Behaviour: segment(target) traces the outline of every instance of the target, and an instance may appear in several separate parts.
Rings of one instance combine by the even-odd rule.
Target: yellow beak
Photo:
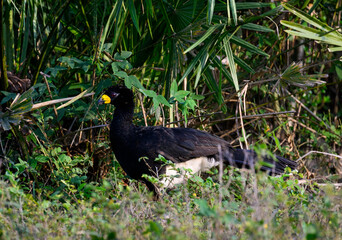
[[[104,94],[104,96],[103,94],[101,98],[105,104],[110,104],[111,103],[111,99],[108,95]]]

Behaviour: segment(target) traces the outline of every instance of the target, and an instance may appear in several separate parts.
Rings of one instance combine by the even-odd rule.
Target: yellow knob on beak
[[[111,98],[107,95],[106,94],[102,95],[101,100],[104,102],[102,103],[109,104],[111,103]]]

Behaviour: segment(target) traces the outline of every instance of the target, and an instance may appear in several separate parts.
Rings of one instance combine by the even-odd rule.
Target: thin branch
[[[299,104],[308,112],[317,120],[320,122],[324,123],[325,126],[330,130],[331,130],[330,126],[327,124],[320,118],[315,114],[307,107],[298,99],[286,89],[285,90],[287,94],[288,94]]]
[[[334,157],[341,159],[342,159],[342,156],[340,156],[338,155],[325,152],[315,151],[311,151],[307,153],[295,161],[298,162],[307,156],[311,154],[321,154]]]

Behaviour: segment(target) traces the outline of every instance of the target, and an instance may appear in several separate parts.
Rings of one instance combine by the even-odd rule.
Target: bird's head
[[[118,86],[113,86],[106,90],[105,92],[99,100],[98,103],[101,104],[111,104],[117,107],[119,106],[123,106],[130,105],[133,103],[133,93],[131,90],[124,86],[116,85]]]

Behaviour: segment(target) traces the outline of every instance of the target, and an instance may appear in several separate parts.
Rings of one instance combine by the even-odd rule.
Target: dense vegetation
[[[15,1],[1,0],[1,21],[0,137],[0,239],[24,238],[35,239],[69,238],[118,239],[342,239],[341,175],[342,171],[342,100],[342,66],[341,1],[334,0],[290,1],[286,3],[275,1],[251,2],[233,1],[136,1],[132,0],[66,1]],[[194,176],[186,183],[167,193],[158,201],[153,201],[151,194],[144,185],[125,176],[110,148],[107,123],[111,120],[113,108],[96,104],[97,100],[105,88],[117,83],[124,84],[134,90],[136,97],[135,123],[139,125],[159,125],[202,129],[226,139],[235,147],[250,148],[279,155],[299,162],[298,171],[289,170],[281,176],[271,177],[254,170],[217,169],[200,176]]]

